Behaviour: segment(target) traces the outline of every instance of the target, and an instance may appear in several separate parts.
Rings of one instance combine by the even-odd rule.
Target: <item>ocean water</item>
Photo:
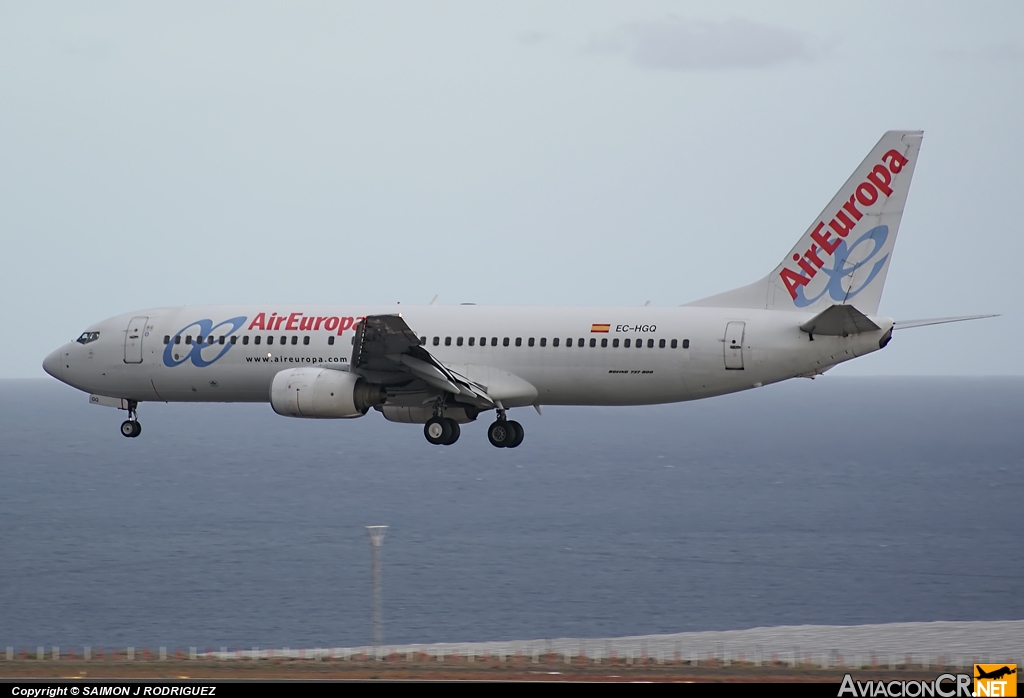
[[[694,403],[634,408],[552,408],[516,411],[528,435],[516,450],[495,450],[485,441],[486,418],[464,427],[458,445],[430,447],[418,426],[387,423],[377,412],[354,421],[309,421],[280,418],[266,405],[142,405],[143,436],[126,440],[117,432],[124,413],[87,404],[85,395],[50,380],[0,382],[0,646],[299,647],[360,645],[370,641],[370,548],[363,525],[390,525],[382,551],[385,642],[399,643],[608,636],[801,624],[846,624],[946,620],[1024,619],[1024,483],[1024,378],[834,378],[824,376]]]

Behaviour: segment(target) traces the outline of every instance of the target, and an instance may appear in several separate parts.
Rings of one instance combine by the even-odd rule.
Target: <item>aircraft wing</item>
[[[366,317],[356,326],[352,357],[348,370],[362,376],[372,383],[399,386],[417,379],[438,390],[451,393],[461,401],[485,408],[495,407],[495,401],[488,395],[487,388],[450,368],[430,354],[421,344],[419,339],[400,315],[376,315]]]

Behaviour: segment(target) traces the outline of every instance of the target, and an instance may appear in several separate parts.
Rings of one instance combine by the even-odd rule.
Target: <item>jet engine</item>
[[[363,416],[372,407],[383,404],[387,397],[383,387],[371,385],[362,378],[351,373],[328,369],[305,367],[284,370],[276,374],[273,380],[270,393],[271,406],[276,413],[283,416],[310,418],[354,418]]]

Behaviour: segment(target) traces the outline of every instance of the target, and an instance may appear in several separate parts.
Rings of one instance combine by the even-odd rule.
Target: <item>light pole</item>
[[[388,526],[379,525],[377,526],[365,526],[370,540],[372,553],[372,583],[373,605],[372,612],[373,642],[374,646],[379,648],[383,644],[382,625],[382,619],[380,550]]]

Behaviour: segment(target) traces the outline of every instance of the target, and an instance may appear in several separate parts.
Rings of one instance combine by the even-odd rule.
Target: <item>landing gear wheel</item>
[[[523,442],[525,435],[525,431],[521,424],[515,421],[507,421],[507,429],[511,432],[514,428],[514,434],[510,442],[505,445],[506,448],[516,448]]]
[[[509,428],[509,422],[503,419],[496,421],[489,426],[487,432],[488,439],[492,445],[498,448],[502,448],[507,446],[512,442],[515,432]]]
[[[141,432],[141,424],[136,420],[125,420],[121,426],[121,432],[123,436],[130,438],[136,438]]]
[[[459,423],[450,418],[446,420],[451,428],[451,435],[444,445],[452,445],[460,438],[461,430]]]
[[[446,445],[452,437],[453,430],[452,427],[453,421],[440,417],[433,417],[424,424],[424,434],[429,443],[436,445]]]

